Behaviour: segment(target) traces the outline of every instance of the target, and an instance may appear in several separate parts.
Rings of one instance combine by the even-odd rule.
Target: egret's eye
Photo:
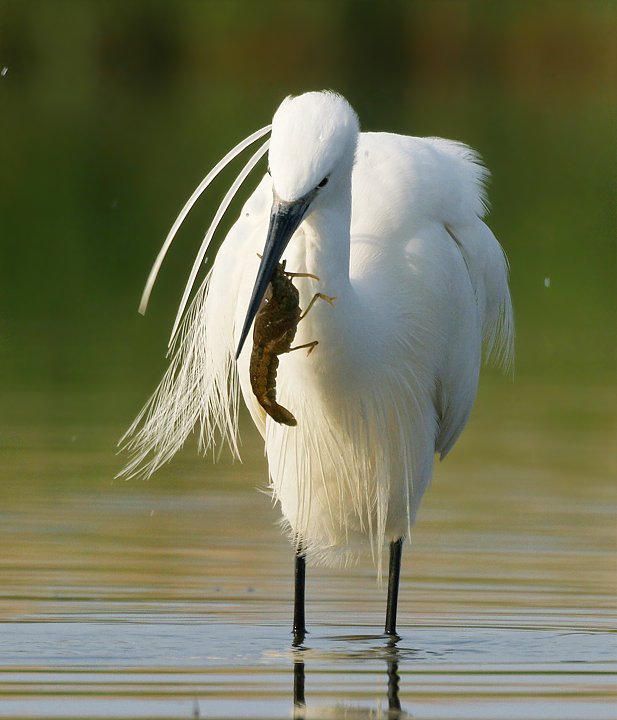
[[[328,177],[325,177],[318,185],[319,188],[324,187],[328,182]]]

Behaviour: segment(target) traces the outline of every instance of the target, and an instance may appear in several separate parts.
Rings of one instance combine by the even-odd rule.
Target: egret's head
[[[292,202],[308,196],[316,197],[328,185],[341,175],[349,176],[354,158],[359,130],[358,117],[345,98],[331,92],[311,92],[299,96],[286,98],[273,116],[269,155],[269,166],[275,194],[281,201]]]
[[[286,97],[273,117],[269,154],[269,165],[273,188],[273,202],[265,246],[241,335],[236,356],[240,354],[251,325],[279,261],[290,239],[306,215],[328,197],[335,197],[336,189],[346,182],[347,192],[351,192],[350,181],[359,130],[358,118],[346,100],[333,92],[310,92],[297,97]]]

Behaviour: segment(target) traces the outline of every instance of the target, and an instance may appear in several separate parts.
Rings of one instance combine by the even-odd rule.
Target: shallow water
[[[308,635],[303,649],[291,648],[292,552],[275,524],[279,514],[263,494],[264,465],[257,437],[245,432],[245,462],[212,464],[195,458],[192,447],[150,482],[113,481],[119,462],[113,447],[120,428],[93,426],[74,418],[38,428],[15,421],[5,433],[2,460],[0,635],[0,717],[214,717],[615,718],[615,507],[610,448],[612,399],[606,387],[570,392],[498,382],[480,401],[459,448],[437,469],[435,481],[424,501],[411,548],[405,550],[399,616],[400,640],[394,647],[381,635],[385,598],[370,561],[344,570],[309,569],[307,595]],[[584,427],[572,422],[585,415]],[[537,413],[526,411],[533,399]]]

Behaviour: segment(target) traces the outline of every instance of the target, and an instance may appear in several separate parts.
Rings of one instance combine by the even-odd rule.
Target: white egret
[[[513,325],[507,262],[501,247],[482,219],[486,211],[484,184],[488,174],[473,149],[453,141],[360,131],[357,116],[346,100],[333,92],[313,92],[285,99],[274,115],[269,143],[269,167],[221,245],[212,267],[185,313],[191,287],[220,218],[241,183],[268,147],[267,142],[253,155],[226,196],[208,232],[194,266],[172,334],[170,366],[158,388],[124,437],[133,457],[124,474],[151,474],[180,448],[189,433],[198,425],[203,449],[226,440],[237,455],[239,389],[265,444],[271,490],[296,550],[294,643],[304,641],[304,561],[329,564],[346,563],[370,551],[380,572],[383,547],[389,542],[390,558],[385,633],[396,636],[396,613],[403,538],[408,538],[421,498],[431,478],[434,455],[446,456],[467,422],[474,401],[483,353],[508,367],[513,352]],[[303,309],[318,291],[336,297],[335,304],[317,303],[297,327],[297,345],[319,342],[312,353],[291,352],[280,357],[276,396],[298,421],[294,428],[278,423],[266,415],[253,394],[249,380],[250,343],[244,343],[280,259],[290,271],[314,276],[295,279]],[[270,130],[268,126],[250,136],[226,157],[193,194],[171,231],[153,269],[142,302],[143,308],[163,257],[181,221],[222,164]]]

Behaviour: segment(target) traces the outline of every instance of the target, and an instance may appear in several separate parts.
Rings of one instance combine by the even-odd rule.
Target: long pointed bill
[[[273,276],[280,259],[292,236],[302,221],[313,197],[313,193],[312,193],[296,201],[288,202],[280,200],[275,196],[271,210],[269,226],[264,250],[246,315],[236,354],[236,360],[239,356],[253,321],[265,294],[267,287]]]

